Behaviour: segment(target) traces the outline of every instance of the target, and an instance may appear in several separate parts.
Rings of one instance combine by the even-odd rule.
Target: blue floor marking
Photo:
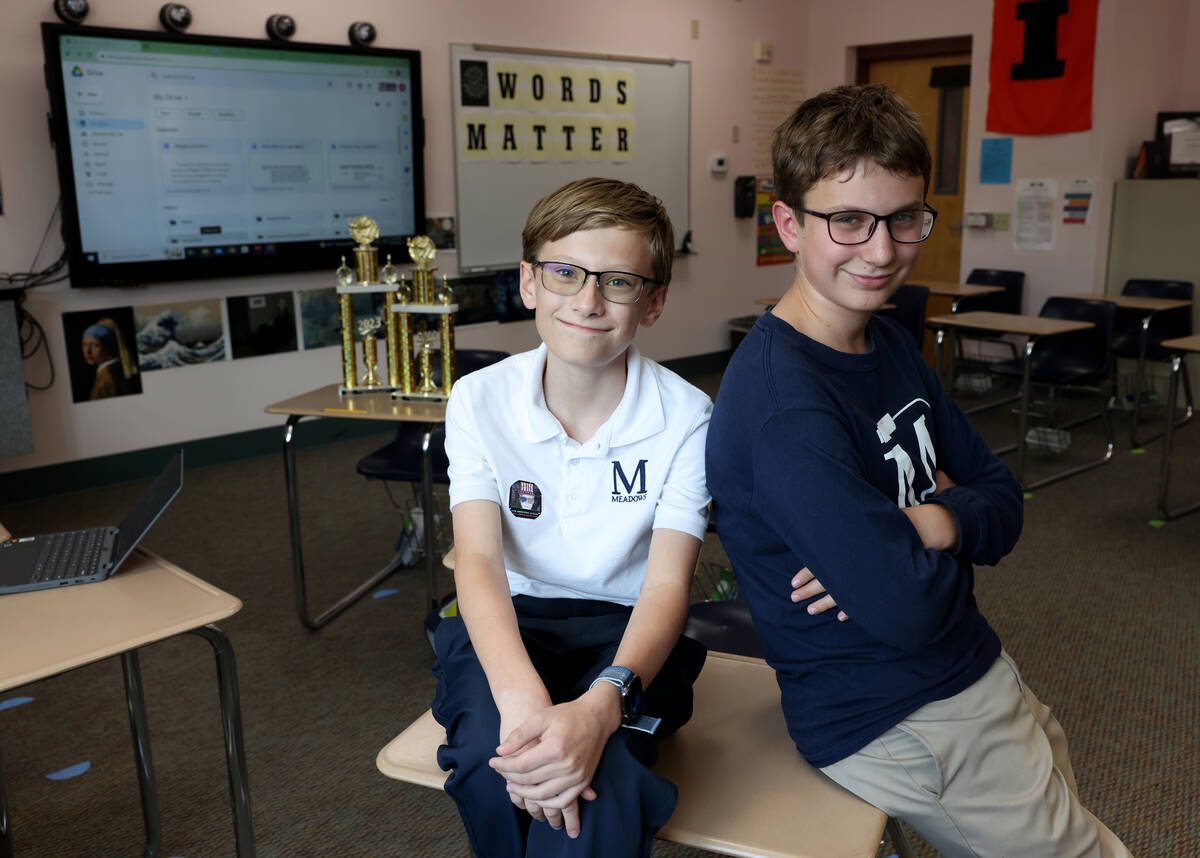
[[[373,599],[381,599],[395,594],[399,592],[399,590],[394,588],[387,588],[376,591],[373,595]]]
[[[34,698],[30,697],[15,697],[0,701],[0,711],[7,709],[16,707],[34,701]]]
[[[47,779],[58,781],[70,779],[82,774],[92,767],[90,761],[83,762],[46,775]]]

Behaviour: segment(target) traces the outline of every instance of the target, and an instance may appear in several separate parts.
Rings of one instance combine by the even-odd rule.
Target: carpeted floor
[[[146,539],[146,546],[243,600],[245,608],[223,624],[238,658],[257,846],[262,856],[469,856],[466,840],[450,801],[439,792],[390,781],[374,769],[377,750],[427,707],[432,694],[431,655],[421,624],[425,591],[420,570],[403,571],[318,634],[303,630],[294,611],[281,456],[187,471],[183,493]],[[1037,491],[1027,502],[1025,532],[1015,552],[998,567],[976,572],[979,602],[1040,698],[1054,708],[1067,731],[1083,800],[1141,856],[1200,855],[1200,755],[1197,744],[1200,693],[1200,514],[1152,529],[1160,446],[1133,455],[1118,422],[1118,452],[1110,465]],[[142,828],[119,663],[113,659],[0,695],[0,740],[17,855],[21,858],[102,858],[141,854]],[[188,636],[147,647],[141,656],[165,833],[163,855],[197,858],[234,855],[213,661],[206,643]],[[389,558],[401,518],[379,484],[367,484],[353,472],[353,463],[387,439],[386,433],[301,451],[299,462],[311,599],[319,609]],[[145,485],[136,483],[0,507],[0,520],[15,533],[47,531],[116,521]],[[1179,434],[1173,483],[1176,497],[1200,497],[1200,431],[1190,425]],[[1101,450],[1097,429],[1073,434],[1072,450],[1061,457],[1031,456],[1029,477],[1048,471],[1059,461]],[[991,444],[1012,436],[1012,423],[1002,408],[979,421]],[[692,858],[708,854],[658,842],[655,858]],[[78,777],[52,782],[46,775],[85,761],[92,765]],[[718,542],[711,536],[704,557],[715,566],[725,562]],[[29,696],[33,701],[4,709],[4,701]],[[712,391],[718,378],[696,379]],[[935,855],[914,837],[920,855]]]

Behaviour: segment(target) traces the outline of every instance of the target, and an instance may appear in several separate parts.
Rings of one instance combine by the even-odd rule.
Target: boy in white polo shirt
[[[435,635],[437,690],[432,712],[448,733],[438,757],[476,853],[482,856],[649,856],[651,839],[675,809],[675,786],[651,772],[656,742],[691,717],[691,685],[703,664],[704,647],[680,635],[687,614],[690,582],[706,526],[707,492],[702,461],[711,404],[706,395],[639,353],[631,343],[639,326],[651,326],[663,312],[674,249],[672,226],[661,203],[634,184],[587,178],[562,187],[536,204],[524,228],[519,290],[544,344],[464,377],[455,387],[447,408],[446,437],[456,553],[455,579],[460,617],[443,620]]]

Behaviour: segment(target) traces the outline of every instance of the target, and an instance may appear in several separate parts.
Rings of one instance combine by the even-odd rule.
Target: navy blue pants
[[[683,636],[644,695],[643,712],[663,719],[655,736],[620,728],[608,741],[591,784],[599,797],[592,801],[579,800],[581,835],[575,840],[512,805],[503,777],[487,765],[500,741],[500,716],[462,620],[456,617],[442,620],[435,633],[437,689],[431,712],[447,733],[446,743],[438,749],[438,765],[451,773],[444,789],[456,802],[474,852],[482,858],[649,858],[653,836],[668,821],[678,799],[676,786],[649,770],[657,758],[656,741],[674,732],[692,716],[692,685],[703,665],[706,649],[695,641]],[[516,596],[513,600],[525,648],[555,704],[577,699],[601,670],[612,663],[632,608],[607,602]]]

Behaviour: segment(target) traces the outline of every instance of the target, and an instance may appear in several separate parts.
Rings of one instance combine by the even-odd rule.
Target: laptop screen
[[[112,557],[114,568],[118,567],[155,522],[181,489],[183,474],[183,453],[181,449],[163,469],[120,524]]]

